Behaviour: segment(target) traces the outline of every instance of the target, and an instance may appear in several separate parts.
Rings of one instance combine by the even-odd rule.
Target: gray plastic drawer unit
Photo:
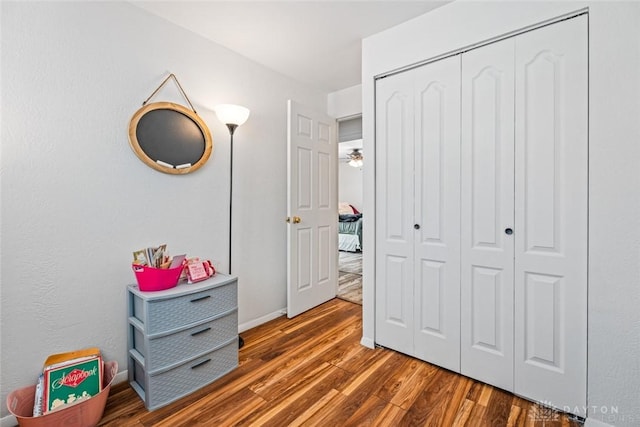
[[[128,366],[129,382],[143,400],[148,410],[154,410],[187,395],[212,382],[236,368],[238,362],[237,278],[219,273],[208,280],[194,284],[180,284],[175,288],[154,292],[141,292],[136,285],[128,285],[128,354]]]

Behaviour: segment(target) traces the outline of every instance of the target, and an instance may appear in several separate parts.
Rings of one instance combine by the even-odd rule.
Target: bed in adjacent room
[[[357,252],[362,250],[362,214],[354,207],[347,203],[341,202],[339,205],[338,241],[339,251]]]

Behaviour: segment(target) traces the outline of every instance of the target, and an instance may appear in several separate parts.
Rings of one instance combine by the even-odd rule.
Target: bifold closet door
[[[461,221],[461,373],[513,392],[514,316],[514,157],[514,39],[510,38],[463,54],[462,59]]]
[[[586,403],[588,152],[588,108],[587,18],[584,14],[376,81],[376,343],[386,346],[547,404],[579,413]]]
[[[515,75],[516,106],[515,159],[515,305],[515,393],[561,408],[569,406],[571,412],[586,405],[587,314],[588,143],[588,55],[587,15],[516,36]]]
[[[376,343],[459,372],[460,321],[459,300],[459,191],[460,169],[459,150],[460,118],[460,59],[458,55],[378,80],[376,88]]]
[[[376,271],[376,286],[375,290],[376,306],[375,339],[378,344],[410,355],[413,351],[413,281],[414,268],[413,249],[413,185],[414,142],[413,117],[413,75],[406,72],[378,80],[376,84]]]
[[[415,263],[414,272],[414,320],[415,324],[414,345],[414,356],[457,372],[460,372],[460,54],[412,70],[415,78],[415,138],[415,197],[414,220]]]

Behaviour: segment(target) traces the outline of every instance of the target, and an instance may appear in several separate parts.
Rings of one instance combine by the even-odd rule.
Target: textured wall
[[[588,404],[589,415],[588,422],[625,426],[640,426],[640,231],[640,143],[640,38],[637,33],[640,22],[640,4],[636,2],[454,2],[363,41],[363,131],[365,152],[374,153],[374,76],[431,58],[584,8],[589,8],[589,183],[590,187],[589,216]],[[365,251],[363,298],[364,305],[363,344],[373,346],[374,332],[373,251]],[[374,169],[365,169],[365,240],[373,241],[373,198],[366,197],[374,192]]]
[[[239,323],[265,316],[286,306],[286,109],[287,97],[325,111],[327,97],[124,2],[1,2],[2,53],[1,236],[1,415],[6,415],[5,396],[10,390],[34,383],[44,359],[50,354],[94,345],[100,347],[107,359],[119,361],[121,371],[126,369],[126,285],[134,280],[130,267],[131,251],[149,245],[167,243],[171,252],[215,259],[226,272],[228,243],[228,130],[216,119],[211,107],[220,103],[240,103],[253,110],[248,122],[236,132],[234,166],[234,273],[239,276]],[[208,163],[192,174],[181,176],[165,175],[144,165],[131,151],[127,139],[129,119],[170,71],[176,74],[196,109],[213,133],[214,151]],[[186,104],[171,82],[153,100]]]
[[[640,166],[640,3],[617,3],[597,2],[591,5],[590,24],[590,130],[589,303],[588,402],[592,418],[617,426],[640,426]]]

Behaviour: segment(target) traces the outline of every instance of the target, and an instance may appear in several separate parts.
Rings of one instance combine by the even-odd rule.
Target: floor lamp
[[[232,257],[232,229],[233,179],[233,138],[236,128],[245,123],[249,116],[250,110],[242,106],[230,104],[221,104],[214,108],[218,120],[226,125],[230,134],[230,170],[229,193],[229,253],[228,257],[229,261],[229,266],[228,271],[231,275]],[[239,335],[239,349],[244,345],[244,340]]]

